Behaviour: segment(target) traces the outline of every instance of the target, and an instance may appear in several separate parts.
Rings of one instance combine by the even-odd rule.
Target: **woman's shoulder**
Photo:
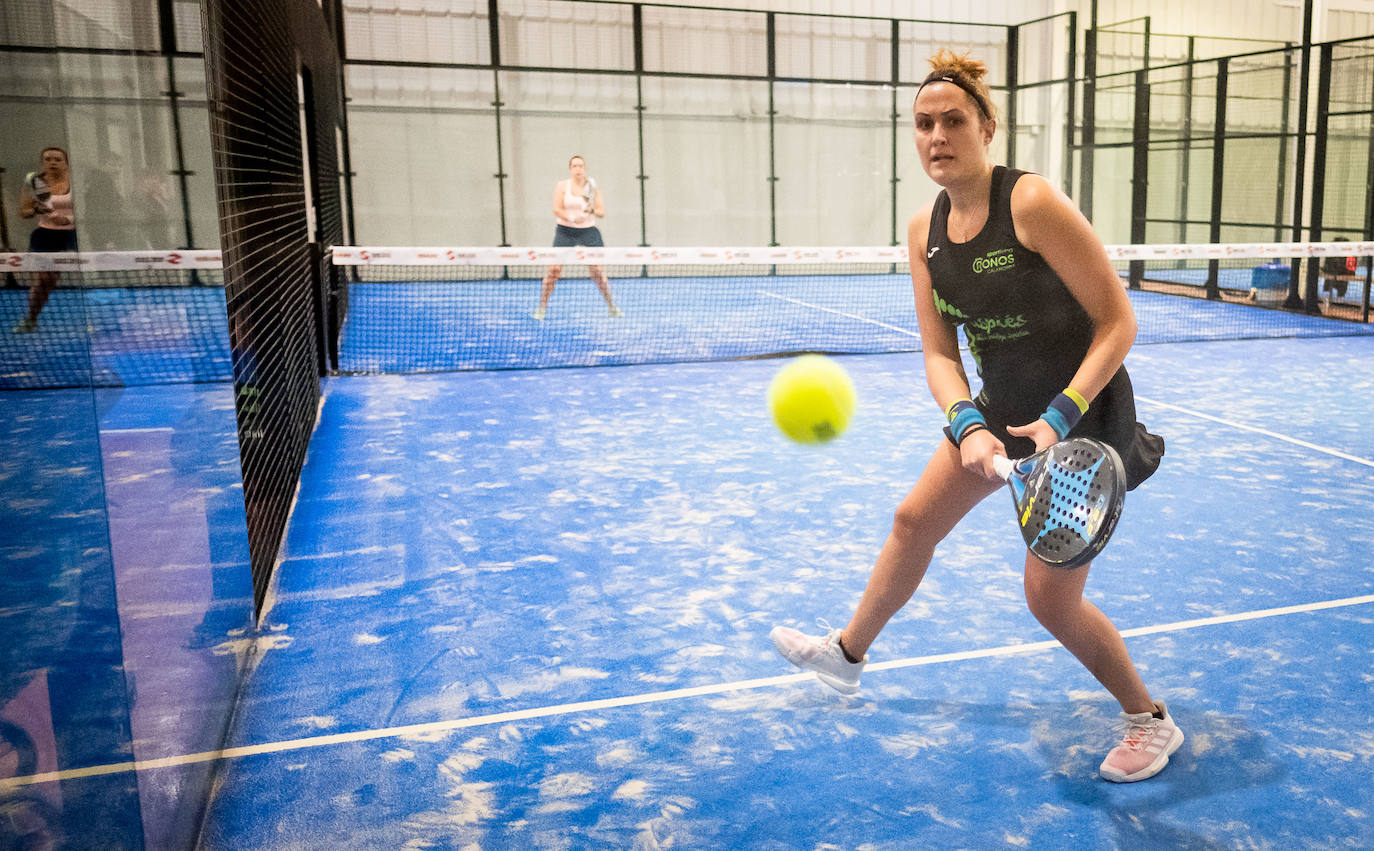
[[[910,217],[908,224],[908,245],[918,249],[922,254],[926,250],[930,223],[933,212],[934,203],[933,201],[926,204]]]
[[[1013,214],[1042,212],[1055,206],[1072,203],[1065,195],[1041,175],[1033,172],[1021,172],[1012,187],[1010,199]]]

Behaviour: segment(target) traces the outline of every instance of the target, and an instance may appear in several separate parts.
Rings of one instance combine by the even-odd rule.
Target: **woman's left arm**
[[[603,197],[599,186],[595,191],[593,202],[593,207],[592,212],[595,217],[600,218],[605,216]]]
[[[1011,198],[1012,216],[1017,237],[1025,247],[1040,254],[1060,278],[1091,319],[1094,333],[1087,352],[1069,386],[1090,404],[1121,366],[1135,339],[1137,326],[1130,302],[1100,240],[1088,221],[1070,199],[1039,175],[1025,174],[1015,185]],[[1054,430],[1042,420],[1036,420],[1033,436],[1039,449],[1054,442]]]

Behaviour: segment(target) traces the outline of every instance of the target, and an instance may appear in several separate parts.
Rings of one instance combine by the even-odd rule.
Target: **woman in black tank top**
[[[1069,433],[1096,437],[1116,447],[1126,465],[1130,488],[1153,473],[1163,452],[1163,441],[1139,426],[1124,360],[1137,332],[1131,305],[1094,230],[1070,200],[1040,176],[992,165],[988,152],[996,127],[982,64],[943,50],[930,60],[933,70],[916,94],[914,106],[916,147],[925,171],[944,191],[909,224],[910,262],[928,386],[951,424],[917,483],[903,500],[860,603],[846,627],[813,637],[783,626],[773,629],[773,643],[786,658],[843,692],[855,693],[867,650],[888,621],[913,596],[930,563],[935,547],[976,504],[1003,486],[992,465],[995,455],[1019,457],[1057,443]],[[1025,595],[1031,612],[1099,681],[1121,705],[1126,733],[1100,766],[1101,777],[1118,782],[1141,780],[1160,772],[1184,738],[1161,701],[1155,701],[1144,684],[1115,625],[1082,595],[1089,566],[1068,570],[1049,566],[1027,551],[1024,568]],[[976,400],[962,365],[957,327],[963,326],[982,381]]]

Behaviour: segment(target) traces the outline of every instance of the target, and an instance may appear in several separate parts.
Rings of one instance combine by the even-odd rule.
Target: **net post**
[[[498,0],[488,0],[488,36],[493,84],[493,113],[497,159],[497,172],[494,176],[498,182],[498,196],[502,247],[510,245],[508,239],[505,194],[505,181],[509,175],[505,173],[501,127],[501,109],[504,104],[501,97],[500,82],[501,55],[500,50],[500,13]]]
[[[775,104],[776,66],[775,37],[776,28],[774,11],[766,12],[766,35],[768,98],[768,127],[769,173],[767,180],[769,187],[770,219],[770,247],[779,245],[777,238],[776,189],[778,180],[776,169],[776,118],[777,112]]]
[[[1319,77],[1316,108],[1316,126],[1314,130],[1313,166],[1309,238],[1314,242],[1321,242],[1323,229],[1323,207],[1325,199],[1327,136],[1329,128],[1331,71],[1334,47],[1331,43],[1321,44],[1318,73]],[[1320,312],[1318,297],[1319,263],[1310,258],[1306,262],[1305,286],[1301,306],[1306,313],[1315,314]]]
[[[1146,240],[1146,219],[1148,207],[1148,174],[1150,106],[1150,88],[1147,71],[1143,69],[1134,73],[1135,86],[1134,97],[1131,217],[1131,240],[1135,245],[1144,244]],[[1140,289],[1144,275],[1144,261],[1132,259],[1129,263],[1129,288]]]
[[[1217,60],[1216,88],[1213,139],[1211,217],[1209,228],[1209,241],[1215,244],[1221,242],[1221,226],[1225,186],[1224,175],[1227,105],[1229,82],[1229,60],[1224,57]],[[1219,263],[1215,258],[1208,262],[1208,276],[1206,286],[1206,298],[1213,300],[1220,300],[1219,277]]]
[[[1016,168],[1017,98],[1019,83],[1019,25],[1009,25],[1007,29],[1006,62],[1007,62],[1006,83],[1008,95],[1007,102],[1007,167]]]
[[[1307,152],[1308,118],[1310,90],[1312,36],[1313,28],[1313,3],[1307,1],[1304,5],[1303,37],[1299,75],[1299,104],[1298,108],[1292,222],[1292,242],[1302,242],[1302,224],[1304,204]],[[1290,309],[1298,309],[1302,307],[1299,284],[1299,267],[1295,262],[1290,272],[1290,292],[1283,306]]]
[[[1067,35],[1068,47],[1066,62],[1065,78],[1068,82],[1066,94],[1066,109],[1063,184],[1063,190],[1066,195],[1074,196],[1074,184],[1072,162],[1072,156],[1075,145],[1075,125],[1074,118],[1077,108],[1077,89],[1074,83],[1077,66],[1078,47],[1077,42],[1077,11],[1068,11]]]
[[[632,8],[632,24],[636,102],[635,108],[638,144],[638,173],[636,177],[639,185],[641,246],[647,246],[647,196],[646,183],[649,178],[645,169],[644,116],[647,108],[644,103],[642,86],[644,70],[643,28],[642,5],[637,3]]]
[[[1182,138],[1191,141],[1194,132],[1193,123],[1194,89],[1196,81],[1195,66],[1196,68],[1195,36],[1188,36],[1186,58],[1184,67],[1183,114]],[[1188,218],[1192,144],[1186,142],[1181,149],[1180,171],[1182,176],[1180,183],[1177,210],[1179,220],[1178,231],[1178,242],[1188,243]]]
[[[1090,27],[1085,30],[1084,45],[1084,65],[1082,129],[1080,168],[1080,191],[1079,206],[1085,217],[1091,221],[1093,217],[1093,201],[1094,181],[1096,81],[1097,23],[1097,3],[1092,3]]]
[[[900,181],[898,166],[900,127],[900,114],[898,108],[898,89],[900,78],[900,21],[894,18],[890,21],[891,29],[890,67],[891,90],[891,164],[892,168],[890,185],[891,207],[891,244],[897,246],[899,237],[898,220],[899,215],[898,186]]]

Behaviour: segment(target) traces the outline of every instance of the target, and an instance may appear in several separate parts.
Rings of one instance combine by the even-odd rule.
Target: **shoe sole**
[[[1127,783],[1136,782],[1147,779],[1156,775],[1166,767],[1172,754],[1176,752],[1185,740],[1183,732],[1176,727],[1172,738],[1169,744],[1153,762],[1141,770],[1129,775],[1115,774],[1099,769],[1100,776],[1104,779],[1116,783]]]
[[[778,653],[799,669],[812,671],[819,680],[842,694],[849,695],[857,694],[860,689],[858,684],[845,681],[816,669],[804,661],[794,658],[788,650],[781,644],[777,638],[770,634],[770,639]]]

